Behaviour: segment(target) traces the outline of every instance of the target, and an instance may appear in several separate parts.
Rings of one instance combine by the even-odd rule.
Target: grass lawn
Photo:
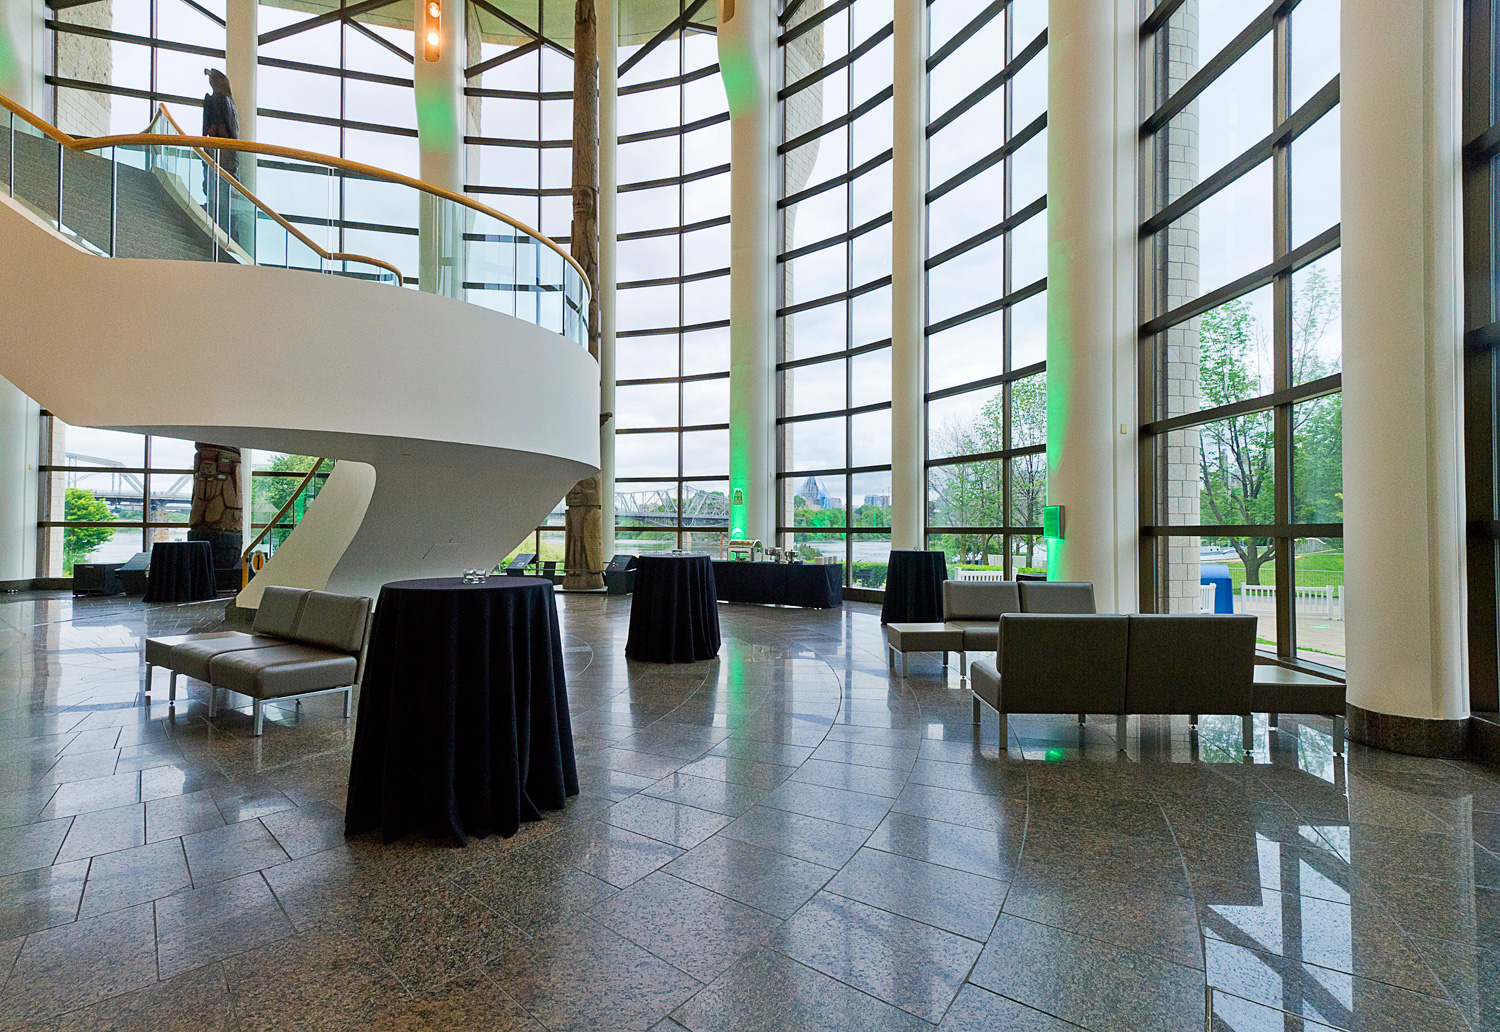
[[[1342,586],[1344,582],[1344,557],[1342,552],[1330,551],[1297,555],[1294,562],[1295,581],[1298,586],[1318,587],[1330,585]],[[1236,593],[1245,580],[1244,564],[1237,559],[1227,563],[1234,589]],[[1275,584],[1276,564],[1273,560],[1262,565],[1259,570],[1259,583],[1265,585]]]

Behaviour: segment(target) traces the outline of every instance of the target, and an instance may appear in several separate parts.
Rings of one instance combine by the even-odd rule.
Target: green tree
[[[282,454],[274,459],[269,468],[272,472],[301,474],[297,476],[252,477],[252,511],[255,522],[262,523],[270,521],[285,503],[294,495],[301,483],[301,477],[313,468],[316,457]],[[320,476],[310,484],[303,501],[311,501],[321,487],[324,477]],[[279,546],[290,532],[290,528],[278,528],[272,531],[273,546]],[[283,524],[294,521],[299,514],[294,510],[282,519]],[[326,461],[320,472],[325,474],[331,471],[332,461]]]
[[[1200,428],[1200,516],[1204,523],[1256,525],[1274,522],[1274,421],[1272,412],[1264,410],[1216,420]],[[1199,321],[1199,365],[1202,405],[1206,409],[1260,396],[1272,388],[1266,376],[1267,337],[1247,298],[1240,297],[1204,314]],[[1341,520],[1341,400],[1335,395],[1294,407],[1292,423],[1293,447],[1294,519]],[[1300,277],[1293,303],[1291,372],[1296,383],[1310,382],[1334,371],[1319,347],[1339,312],[1338,291],[1321,269],[1312,268]],[[1274,545],[1267,538],[1233,538],[1228,540],[1244,565],[1246,583],[1259,584],[1261,568],[1274,557]]]
[[[71,576],[75,564],[87,557],[112,538],[115,532],[112,528],[96,527],[69,527],[64,530],[63,540],[64,554],[64,574]],[[68,522],[112,522],[114,518],[105,501],[97,498],[93,492],[78,488],[66,488],[64,518]]]

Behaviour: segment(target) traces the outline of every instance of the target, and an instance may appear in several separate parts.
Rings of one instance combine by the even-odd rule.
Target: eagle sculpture
[[[209,137],[239,139],[239,126],[237,112],[229,81],[226,75],[216,69],[205,69],[212,91],[204,96],[202,108],[202,136]],[[223,170],[231,175],[237,174],[238,152],[231,150],[219,151],[218,162]]]

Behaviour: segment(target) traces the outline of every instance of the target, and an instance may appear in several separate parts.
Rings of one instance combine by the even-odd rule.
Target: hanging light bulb
[[[434,62],[439,60],[441,56],[441,23],[442,9],[440,0],[428,0],[425,7],[426,32],[424,38],[424,59],[429,62]]]

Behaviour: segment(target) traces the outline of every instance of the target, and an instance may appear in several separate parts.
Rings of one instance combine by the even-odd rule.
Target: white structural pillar
[[[772,347],[775,195],[773,180],[774,77],[771,62],[776,52],[771,5],[757,0],[720,0],[718,52],[731,117],[730,404],[730,443],[731,533],[770,543],[775,533],[775,385]]]
[[[893,33],[893,78],[892,314],[891,396],[892,400],[891,547],[894,551],[925,548],[924,309],[924,256],[925,177],[926,5],[921,3],[896,4]]]
[[[40,406],[9,382],[0,377],[0,587],[12,586],[36,576],[38,500],[39,475],[36,466],[40,453]],[[15,0],[0,5],[0,92],[45,117],[42,78],[44,48],[43,5],[40,0]]]
[[[416,27],[414,80],[419,148],[419,179],[455,192],[464,191],[464,135],[466,116],[463,90],[464,64],[467,53],[465,0],[413,0]],[[462,233],[467,211],[455,203],[424,195],[419,214],[419,281],[421,290],[456,297],[462,297]],[[438,26],[436,42],[427,38],[435,22]],[[435,20],[429,7],[436,3],[438,12]]]
[[[599,357],[601,383],[601,412],[610,414],[600,427],[600,492],[602,512],[603,555],[606,562],[613,556],[616,512],[615,453],[616,308],[617,180],[618,0],[597,0],[597,44],[599,67],[599,281],[600,322]]]
[[[1092,582],[1100,612],[1135,612],[1138,601],[1136,334],[1136,114],[1138,30],[1136,5],[1130,0],[1051,0],[1049,6],[1048,201],[1047,466],[1048,505],[1064,507],[1062,539],[1048,541],[1048,574],[1051,579]]]
[[[1345,0],[1341,22],[1341,219],[1345,569],[1350,600],[1346,625],[1351,737],[1383,747],[1427,754],[1461,754],[1468,711],[1462,403],[1461,66],[1461,5],[1459,0]]]
[[[259,0],[228,0],[226,12],[226,49],[225,74],[229,79],[238,114],[240,139],[257,140],[258,16]],[[246,163],[242,157],[240,164],[243,170]]]

